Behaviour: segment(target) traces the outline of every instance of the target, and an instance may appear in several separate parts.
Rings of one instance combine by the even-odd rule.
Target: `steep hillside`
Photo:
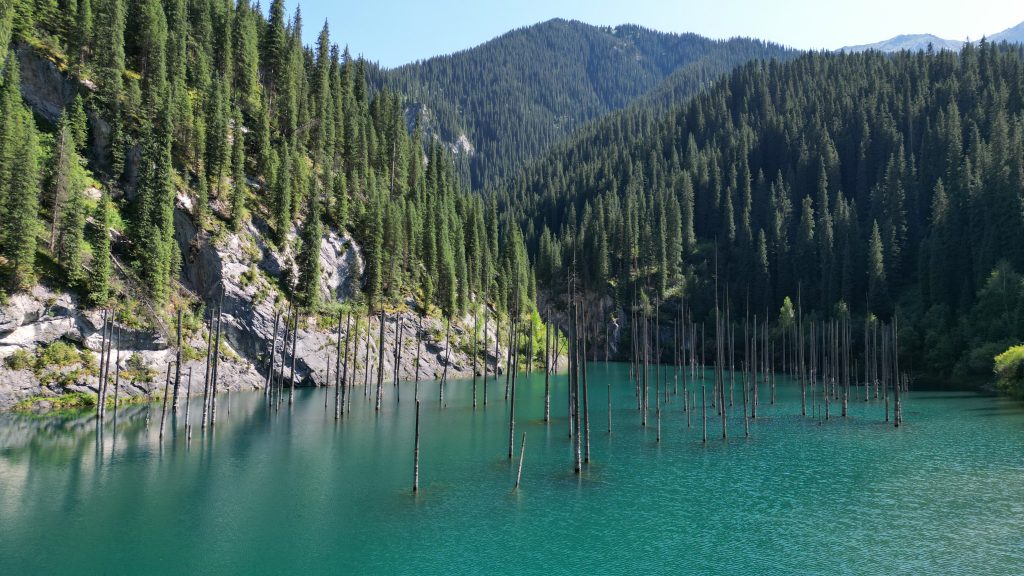
[[[612,317],[643,302],[677,302],[682,295],[698,320],[711,314],[715,284],[729,286],[733,309],[777,317],[785,299],[826,317],[840,310],[887,319],[896,314],[908,329],[901,345],[918,374],[991,379],[993,356],[1024,337],[1024,249],[1024,82],[1024,57],[1020,48],[988,43],[959,52],[880,54],[810,54],[786,64],[757,62],[742,66],[709,91],[663,115],[639,108],[614,114],[575,135],[500,188],[499,205],[517,215],[535,259],[539,284],[561,294],[570,270],[590,291],[611,296],[616,304],[601,311]]]
[[[32,394],[96,386],[96,351],[115,325],[125,334],[124,353],[106,361],[146,368],[146,383],[159,382],[147,370],[162,372],[172,357],[184,368],[204,355],[238,362],[238,378],[225,386],[263,386],[273,364],[296,366],[287,377],[300,383],[323,382],[332,337],[363,348],[362,371],[398,361],[381,347],[396,334],[383,328],[372,337],[370,327],[409,325],[400,347],[411,348],[403,357],[421,359],[424,377],[434,376],[431,364],[452,375],[481,370],[488,354],[468,346],[482,339],[484,317],[506,329],[515,322],[539,322],[532,298],[534,287],[521,233],[476,195],[463,194],[449,154],[408,131],[397,94],[367,88],[364,61],[352,59],[332,43],[326,25],[314,47],[303,47],[300,12],[288,20],[282,0],[272,0],[267,18],[251,3],[214,0],[87,0],[69,5],[19,1],[0,15],[3,49],[0,60],[0,382],[23,382]],[[55,350],[84,349],[66,365],[52,363]],[[210,347],[214,330],[224,333],[221,347]],[[352,328],[335,326],[352,313]],[[451,337],[436,326],[454,324]]]
[[[787,58],[794,55],[780,46],[749,39],[715,41],[692,34],[667,34],[632,25],[604,28],[573,21],[555,20],[515,30],[478,47],[389,70],[371,71],[370,80],[376,86],[388,86],[410,98],[412,110],[424,111],[425,128],[456,147],[462,159],[462,171],[477,190],[509,174],[589,121],[614,110],[621,109],[672,77],[672,86],[662,92],[675,98],[687,98],[736,65],[758,58]]]

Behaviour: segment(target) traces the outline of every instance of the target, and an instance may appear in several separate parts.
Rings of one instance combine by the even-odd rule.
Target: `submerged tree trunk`
[[[416,400],[415,433],[414,464],[413,493],[417,492],[419,487],[419,464],[420,442],[420,402]]]
[[[182,310],[179,306],[177,313],[177,344],[175,365],[176,363],[173,396],[173,403],[172,407],[174,414],[177,414],[179,409],[179,395],[181,376],[182,348]],[[108,360],[109,362],[109,353]]]

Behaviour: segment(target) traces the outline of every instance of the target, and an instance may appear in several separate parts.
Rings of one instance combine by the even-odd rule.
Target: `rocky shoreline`
[[[290,254],[277,252],[264,243],[257,223],[239,233],[226,235],[215,242],[194,230],[185,200],[180,197],[176,215],[179,244],[185,257],[181,281],[184,288],[203,300],[207,311],[223,303],[222,356],[217,387],[223,391],[254,390],[264,387],[276,316],[286,304],[275,286],[276,279],[289,273],[294,264]],[[6,359],[16,354],[34,354],[60,340],[100,357],[102,312],[85,309],[77,296],[38,285],[31,292],[14,294],[0,308],[0,411],[9,411],[25,399],[53,397],[76,392],[95,393],[99,382],[95,374],[77,376],[60,368],[12,369]],[[396,333],[402,332],[399,379],[414,380],[418,355],[420,380],[440,379],[448,358],[448,378],[472,377],[472,317],[456,318],[452,321],[450,352],[445,345],[445,322],[439,318],[414,314],[411,300],[401,310],[384,313],[383,374],[393,375]],[[176,345],[161,330],[133,330],[122,326],[119,344],[116,339],[112,357],[121,359],[117,370],[124,372],[142,366],[148,378],[122,378],[122,394],[132,397],[162,393],[165,371],[176,355]],[[351,238],[330,231],[321,241],[321,293],[325,302],[346,302],[355,291],[352,285],[361,274],[363,263],[359,248]],[[335,373],[336,327],[318,327],[316,316],[301,317],[295,347],[295,380],[297,386],[318,386],[326,383],[328,355]],[[355,357],[355,386],[367,381],[367,347],[369,351],[369,381],[376,381],[381,316],[362,317]],[[205,359],[182,361],[182,377],[192,369],[193,394],[201,394],[205,370]],[[492,374],[496,365],[494,354],[495,327],[492,320],[487,331],[488,351],[480,351]],[[186,342],[192,349],[205,351],[209,336],[203,328]],[[286,353],[286,379],[290,378],[292,361],[290,349]],[[29,409],[44,413],[48,403],[43,399]],[[499,345],[498,358],[503,358],[508,349]],[[483,362],[477,362],[477,373],[482,374]]]
[[[99,357],[101,316],[98,312],[80,310],[70,295],[53,293],[40,286],[31,293],[15,295],[0,311],[0,411],[8,411],[29,398],[39,399],[29,409],[35,412],[46,412],[49,406],[45,398],[76,392],[96,393],[99,379],[93,374],[64,383],[55,382],[45,370],[41,374],[31,369],[10,369],[3,361],[20,350],[29,351],[61,341],[73,344]],[[417,350],[415,334],[422,321],[419,376],[421,380],[439,379],[444,371],[446,353],[443,321],[433,317],[420,318],[408,312],[385,314],[384,373],[388,379],[393,372],[396,324],[402,326],[401,359],[398,368],[401,381],[415,379]],[[264,386],[266,378],[265,354],[253,354],[255,346],[246,339],[262,340],[244,329],[245,319],[229,316],[225,305],[225,347],[219,369],[218,388],[223,391],[256,390]],[[126,330],[122,333],[119,370],[130,373],[129,359],[142,360],[152,377],[147,380],[121,379],[121,394],[128,397],[159,395],[162,391],[166,366],[175,360],[176,349],[157,333]],[[334,374],[335,331],[316,328],[309,320],[305,329],[300,326],[296,343],[295,378],[297,386],[322,386],[325,382],[329,350]],[[370,340],[365,339],[366,317],[361,320],[361,334],[356,349],[354,385],[361,386],[367,380],[375,382],[378,357],[379,315],[370,319]],[[463,322],[453,322],[448,370],[448,378],[472,377],[472,357],[466,350],[471,333],[463,328]],[[206,362],[201,359],[182,362],[182,377],[192,370],[192,395],[201,394]],[[490,350],[486,355],[489,371],[494,371],[493,340],[493,323],[489,330]],[[205,333],[190,343],[195,347],[205,346]],[[290,377],[291,353],[286,356],[285,380]],[[369,375],[366,370],[367,344],[369,348]],[[483,365],[478,362],[477,372],[482,375]],[[116,359],[119,349],[115,347],[112,354]]]

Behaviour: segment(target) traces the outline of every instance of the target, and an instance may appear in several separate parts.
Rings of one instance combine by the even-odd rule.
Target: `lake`
[[[688,428],[681,393],[664,405],[659,443],[653,411],[643,429],[626,364],[589,364],[592,462],[575,476],[566,410],[566,377],[552,376],[552,422],[543,423],[544,377],[521,375],[516,396],[516,461],[508,460],[508,404],[504,399],[504,379],[490,384],[488,405],[472,409],[470,381],[448,382],[444,408],[438,405],[438,382],[421,383],[420,491],[413,495],[414,384],[400,384],[401,401],[388,383],[380,414],[357,387],[351,412],[336,423],[332,408],[324,410],[324,389],[300,389],[293,405],[270,410],[261,391],[219,397],[216,431],[200,431],[201,398],[192,400],[192,441],[184,435],[184,408],[160,441],[160,405],[133,406],[108,419],[100,435],[93,419],[0,415],[0,574],[241,574],[335,573],[340,574],[702,574],[1024,574],[1024,403],[974,393],[913,391],[904,397],[904,427],[884,423],[884,404],[855,389],[846,420],[835,404],[830,420],[800,416],[799,386],[780,376],[775,406],[762,385],[758,418],[744,438],[739,387],[730,413],[728,441],[710,408],[708,444],[701,442],[700,393]],[[522,432],[527,434],[521,489],[513,491]],[[612,383],[612,434],[608,434],[607,384]]]

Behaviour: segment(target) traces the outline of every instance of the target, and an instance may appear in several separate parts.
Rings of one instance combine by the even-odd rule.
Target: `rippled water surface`
[[[159,440],[159,406],[126,409],[98,435],[92,419],[62,420],[0,416],[0,574],[203,574],[374,573],[436,574],[565,573],[872,574],[1024,574],[1024,404],[966,393],[911,392],[905,403],[905,426],[897,430],[884,423],[884,405],[855,390],[849,418],[800,418],[798,387],[780,379],[775,406],[763,386],[759,416],[744,439],[739,388],[729,412],[729,440],[723,441],[720,422],[709,409],[709,441],[702,445],[699,405],[688,429],[681,393],[664,406],[659,444],[654,414],[643,429],[625,366],[590,365],[591,462],[580,477],[573,474],[564,376],[552,378],[552,422],[543,423],[543,377],[521,377],[517,393],[516,453],[524,430],[527,435],[521,490],[512,491],[517,467],[507,459],[508,411],[503,385],[489,384],[489,405],[471,409],[471,382],[448,383],[445,408],[439,407],[436,382],[422,384],[421,491],[411,494],[414,430],[413,384],[401,384],[401,402],[389,384],[380,414],[358,389],[351,413],[338,423],[324,407],[324,390],[301,390],[293,406],[269,411],[260,392],[220,397],[216,433],[203,435],[198,426],[200,400],[192,404],[193,439],[185,439],[183,415],[169,424],[165,439]],[[607,389],[613,389],[612,434],[608,433]]]

